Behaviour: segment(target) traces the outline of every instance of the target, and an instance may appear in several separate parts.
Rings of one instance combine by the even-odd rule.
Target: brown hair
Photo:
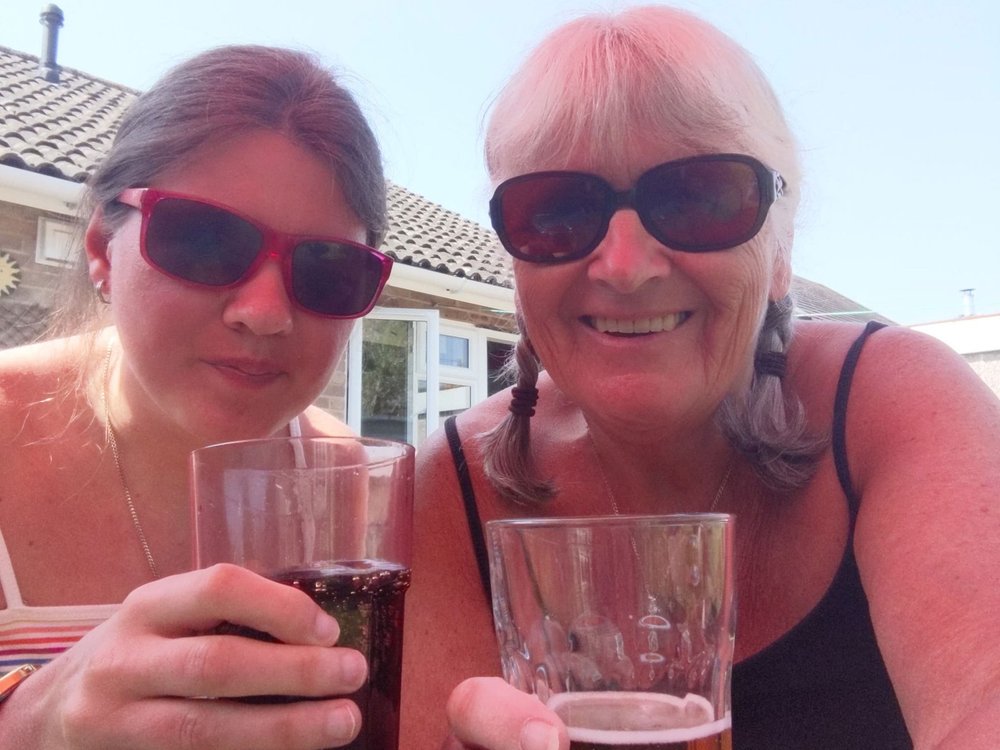
[[[84,227],[95,210],[101,209],[109,227],[114,228],[128,211],[114,200],[124,188],[150,185],[161,173],[180,164],[201,146],[237,133],[266,128],[282,133],[329,164],[349,205],[367,228],[368,243],[377,247],[387,227],[386,186],[380,151],[373,133],[354,97],[341,85],[336,75],[311,54],[289,49],[250,45],[218,47],[200,54],[174,67],[129,107],[117,131],[113,145],[89,181],[80,213]],[[49,335],[67,335],[95,329],[106,323],[105,310],[88,282],[84,256],[76,273],[67,274]]]

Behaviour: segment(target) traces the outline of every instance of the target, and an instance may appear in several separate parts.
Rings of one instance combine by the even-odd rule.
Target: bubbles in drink
[[[408,568],[382,560],[360,560],[317,563],[313,566],[284,571],[273,576],[276,580],[304,591],[326,611],[337,619],[342,631],[337,645],[357,649],[367,658],[369,669],[367,684],[350,697],[358,704],[363,716],[362,728],[358,737],[346,746],[346,750],[395,750],[398,744],[398,717],[400,700],[404,594],[410,584],[411,574]]]
[[[400,702],[404,595],[410,584],[411,574],[408,568],[381,559],[318,563],[312,566],[285,570],[270,576],[275,580],[302,590],[338,621],[341,633],[337,645],[357,649],[368,660],[369,674],[366,684],[349,697],[356,702],[363,716],[361,733],[343,750],[396,750],[398,743],[398,719]],[[242,626],[227,623],[216,629],[217,633],[250,637],[274,642],[270,635]],[[304,699],[297,696],[251,696],[241,700],[252,703],[285,703]]]

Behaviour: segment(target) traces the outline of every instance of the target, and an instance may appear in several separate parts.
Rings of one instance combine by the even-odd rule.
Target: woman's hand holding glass
[[[514,688],[498,677],[478,677],[465,680],[456,687],[448,702],[447,711],[452,734],[442,750],[461,750],[471,748],[486,750],[569,750],[569,740],[566,730],[558,716],[535,697]]]
[[[345,745],[355,737],[362,723],[356,704],[342,698],[267,705],[243,703],[240,698],[262,695],[296,695],[320,698],[354,693],[365,681],[368,667],[359,651],[334,647],[339,635],[338,623],[301,592],[232,565],[218,565],[209,569],[172,576],[142,586],[131,593],[116,614],[30,678],[9,699],[3,721],[21,721],[34,728],[19,735],[23,747],[126,749],[199,748],[218,750],[311,749]],[[214,630],[227,621],[271,634],[282,643],[271,643],[235,635],[217,635]]]

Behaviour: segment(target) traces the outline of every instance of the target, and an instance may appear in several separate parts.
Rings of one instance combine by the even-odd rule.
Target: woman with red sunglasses
[[[420,705],[435,706],[465,677],[499,673],[489,600],[483,523],[496,518],[720,511],[735,514],[738,614],[732,694],[733,747],[751,749],[967,748],[993,745],[1000,725],[1000,641],[994,636],[1000,597],[994,571],[1000,567],[1000,402],[952,350],[904,328],[793,319],[790,254],[802,181],[794,141],[770,87],[749,55],[721,32],[687,13],[660,6],[572,20],[545,39],[497,98],[486,132],[486,163],[497,188],[489,210],[501,243],[512,257],[521,334],[513,364],[517,385],[451,420],[418,454],[416,548],[407,619],[413,630],[405,669],[426,679],[419,692],[404,694],[404,724],[421,722],[425,739],[410,746],[430,749],[447,728],[430,724]],[[472,677],[451,694],[452,747],[566,750],[566,728],[541,702],[496,678]],[[553,665],[524,664],[530,682],[542,681]]]
[[[323,696],[351,694],[364,680],[368,665],[357,651],[335,648],[339,625],[301,593],[231,566],[190,573],[188,455],[192,449],[212,442],[298,433],[309,436],[350,434],[346,425],[311,405],[327,384],[344,351],[354,320],[371,309],[388,275],[390,260],[374,250],[386,227],[386,189],[377,142],[351,94],[312,56],[289,50],[242,45],[211,50],[179,65],[136,101],[122,121],[113,146],[88,183],[89,210],[79,288],[65,294],[58,338],[0,353],[0,533],[0,748],[314,748],[346,745],[358,732],[360,715],[353,702]],[[237,622],[268,633],[294,647],[210,634],[222,622]],[[207,699],[275,694],[315,696],[318,700],[268,706]]]

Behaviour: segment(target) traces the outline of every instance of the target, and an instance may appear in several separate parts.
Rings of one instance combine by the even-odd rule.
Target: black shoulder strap
[[[846,441],[846,424],[847,408],[851,385],[862,349],[869,336],[887,324],[872,320],[867,323],[863,331],[853,343],[845,358],[836,389],[833,417],[832,433],[832,447],[837,475],[843,490],[849,502],[852,525],[859,509],[861,499],[852,482],[848,465]]]
[[[444,424],[445,432],[458,477],[468,525],[481,580],[487,601],[491,602],[491,590],[487,549],[470,474],[456,426],[456,417],[452,415],[446,419]]]

